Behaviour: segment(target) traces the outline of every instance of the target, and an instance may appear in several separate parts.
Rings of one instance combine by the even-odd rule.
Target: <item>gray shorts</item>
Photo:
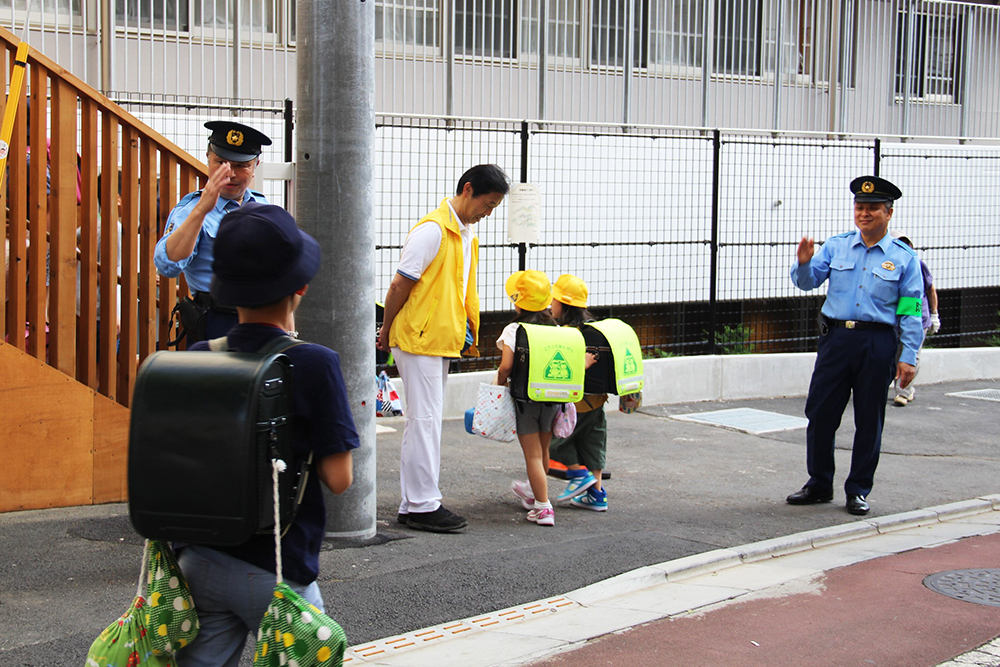
[[[528,435],[538,433],[551,433],[554,419],[561,405],[560,403],[544,403],[516,400],[515,405],[516,427],[518,435]]]

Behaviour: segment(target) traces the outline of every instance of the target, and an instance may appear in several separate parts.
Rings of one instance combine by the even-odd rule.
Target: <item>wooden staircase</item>
[[[0,195],[4,215],[5,277],[0,283],[0,481],[0,512],[121,501],[127,500],[126,465],[130,398],[138,365],[169,339],[169,315],[179,293],[187,291],[183,282],[157,277],[152,259],[155,243],[175,202],[207,179],[207,167],[70,73],[35,50],[29,49],[23,95],[20,99],[7,162],[8,174]],[[6,90],[19,41],[12,33],[0,27],[0,44],[8,66],[0,68],[0,82]],[[8,100],[1,99],[0,118]]]

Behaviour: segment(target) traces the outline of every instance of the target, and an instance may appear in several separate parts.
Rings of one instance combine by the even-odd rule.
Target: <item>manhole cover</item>
[[[967,569],[942,572],[927,576],[923,582],[927,588],[956,599],[989,606],[1000,607],[1000,569]]]
[[[996,389],[980,389],[978,390],[973,390],[949,393],[945,395],[951,396],[998,402],[1000,402],[1000,390]]]
[[[670,416],[675,420],[699,423],[732,429],[752,434],[760,434],[805,428],[809,422],[804,418],[791,416],[749,408],[735,408],[723,410]]]

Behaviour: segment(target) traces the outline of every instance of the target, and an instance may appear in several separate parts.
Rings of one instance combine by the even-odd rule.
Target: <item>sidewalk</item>
[[[990,583],[952,575],[946,582],[961,596],[984,596],[992,606],[952,598],[924,586],[924,577],[952,570],[989,567],[1000,562],[1000,495],[830,528],[815,530],[729,549],[722,549],[643,568],[560,596],[355,647],[349,651],[344,664],[382,666],[493,667],[528,664],[543,667],[562,665],[771,665],[934,665],[987,643],[1000,635],[1000,569]],[[971,654],[954,665],[1000,664],[1000,650],[982,652],[984,663]]]
[[[918,386],[918,400],[905,408],[888,407],[882,454],[868,517],[849,516],[840,485],[849,463],[853,416],[849,407],[838,435],[836,489],[833,503],[790,507],[783,500],[805,482],[805,436],[800,427],[805,397],[649,405],[634,415],[609,414],[609,511],[602,513],[559,507],[552,529],[531,524],[509,489],[510,479],[524,478],[524,461],[516,443],[498,443],[467,434],[458,419],[444,422],[441,481],[445,505],[470,520],[463,534],[443,535],[410,530],[397,524],[400,418],[379,421],[398,430],[377,435],[377,538],[361,545],[326,544],[321,554],[319,584],[330,614],[343,626],[354,651],[351,665],[524,664],[531,660],[568,660],[579,651],[609,649],[603,661],[614,660],[614,642],[682,626],[680,636],[666,636],[666,654],[628,658],[631,667],[699,663],[690,655],[671,663],[693,629],[711,619],[763,604],[760,590],[777,596],[762,617],[778,617],[783,605],[808,610],[799,603],[844,596],[831,593],[842,572],[889,563],[912,546],[942,545],[915,553],[942,552],[957,537],[969,556],[986,553],[984,561],[962,560],[912,570],[918,591],[924,574],[967,567],[1000,567],[1000,556],[977,545],[975,536],[997,530],[994,494],[1000,494],[1000,410],[996,401],[971,399],[962,391],[996,391],[996,380]],[[125,609],[135,592],[143,543],[129,525],[125,504],[0,514],[0,666],[45,667],[80,664],[94,638]],[[890,634],[913,601],[863,589],[860,599],[889,600],[891,608],[848,615],[823,609],[824,622],[786,621],[779,628],[815,631],[831,656],[853,645],[903,644]],[[933,665],[987,641],[981,634],[958,637],[944,610],[966,607],[988,614],[993,610],[926,592],[946,608],[921,613],[921,620],[940,618],[948,636],[915,625],[909,635],[932,638],[938,648],[920,652],[923,662],[896,662],[874,654],[852,664]],[[777,665],[781,634],[763,634],[763,623],[741,627],[728,621],[692,648],[706,651],[732,637],[727,654]],[[752,416],[752,420],[720,427],[705,424],[705,413]],[[417,640],[427,648],[370,653],[362,648],[386,642],[395,637],[392,647]],[[463,639],[435,640],[420,628],[437,629]],[[957,516],[954,510],[978,498],[975,515]],[[826,590],[826,595],[791,595],[807,583],[806,591]],[[827,665],[830,658],[816,659],[803,652],[802,662]],[[869,625],[881,629],[878,637],[858,633]],[[655,634],[638,644],[656,647]],[[802,637],[791,649],[808,646]]]

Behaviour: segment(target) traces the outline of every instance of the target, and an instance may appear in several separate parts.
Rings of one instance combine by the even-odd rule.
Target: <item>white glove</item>
[[[930,321],[929,334],[933,335],[940,329],[941,323],[938,312],[930,312]]]

